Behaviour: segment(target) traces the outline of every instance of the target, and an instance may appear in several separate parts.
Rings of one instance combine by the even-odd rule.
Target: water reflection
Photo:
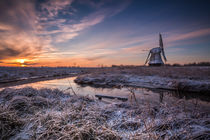
[[[17,88],[21,88],[29,86],[40,89],[41,88],[57,88],[63,91],[68,91],[72,94],[76,94],[85,96],[89,96],[93,98],[94,98],[96,94],[106,95],[111,96],[118,96],[122,97],[131,98],[135,100],[137,99],[142,101],[143,102],[156,102],[160,103],[169,102],[180,99],[180,98],[185,99],[189,99],[196,98],[199,102],[203,102],[200,100],[207,101],[206,103],[209,104],[209,97],[203,97],[195,96],[195,95],[191,93],[187,95],[186,93],[182,93],[162,90],[158,90],[141,88],[123,88],[119,89],[115,88],[95,88],[88,86],[83,87],[78,85],[74,82],[75,77],[71,77],[69,78],[57,79],[32,83],[15,86],[13,87]]]

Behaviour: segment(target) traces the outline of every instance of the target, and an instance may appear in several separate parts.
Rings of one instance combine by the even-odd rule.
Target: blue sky
[[[158,34],[162,33],[166,56],[169,63],[186,63],[206,61],[210,61],[210,19],[208,15],[210,12],[210,3],[206,0],[176,0],[172,1],[162,0],[158,1],[154,0],[31,0],[33,1],[23,0],[14,1],[10,0],[2,0],[0,3],[0,54],[0,65],[17,65],[20,59],[24,59],[25,65],[32,66],[70,66],[74,65],[85,66],[97,66],[102,64],[109,66],[113,64],[118,65],[122,64],[127,65],[143,65],[149,50],[154,47],[158,47]]]

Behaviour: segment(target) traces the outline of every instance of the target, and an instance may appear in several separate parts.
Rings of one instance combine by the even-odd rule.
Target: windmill
[[[161,52],[163,56],[165,62],[167,61],[164,50],[162,36],[163,35],[159,34],[159,47],[153,48],[150,50],[145,63],[146,65],[148,62],[149,66],[159,66],[164,65],[163,60],[162,62]]]

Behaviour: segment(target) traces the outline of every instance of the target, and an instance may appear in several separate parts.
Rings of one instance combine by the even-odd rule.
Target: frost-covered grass
[[[122,102],[107,104],[107,103],[95,100],[88,97],[84,97],[62,92],[56,89],[53,90],[49,89],[42,89],[38,90],[33,88],[27,87],[28,88],[16,89],[7,88],[0,92],[0,101],[1,105],[0,110],[0,139],[61,139],[59,140],[68,139],[81,139],[85,140],[90,139],[105,139],[109,140],[120,139],[200,139],[208,139],[210,136],[210,121],[209,110],[206,110],[198,104],[187,103],[183,100],[174,100],[174,102],[161,104],[153,104],[149,102],[140,102],[137,100],[134,102]]]
[[[92,73],[94,74],[89,74],[78,76],[74,81],[79,84],[83,85],[87,85],[95,87],[140,87],[158,89],[163,89],[181,91],[196,92],[200,92],[205,93],[210,92],[210,80],[193,80],[184,78],[176,79],[167,77],[151,76],[142,76],[131,74],[123,74],[109,73],[103,74],[105,73],[97,74],[96,74]]]
[[[96,71],[96,72],[84,75],[78,76],[76,80],[75,81],[76,83],[89,85],[97,87],[122,87],[129,86],[134,87],[157,88],[175,90],[183,91],[198,92],[210,92],[210,67],[129,67],[131,68],[124,67],[120,68],[116,67],[118,68],[113,68],[101,70]]]
[[[123,67],[119,67],[107,68],[99,69],[96,71],[93,72],[98,74],[103,73],[107,73],[126,74],[133,74],[141,76],[157,76],[161,77],[178,78],[185,78],[190,79],[201,80],[210,79],[210,66],[186,66],[178,67],[164,66],[158,67],[140,66],[129,66],[131,67],[121,66]]]
[[[194,80],[206,80],[210,79],[210,68],[209,66],[203,67],[195,66],[189,67],[191,66],[185,67],[170,67],[166,66],[160,67],[136,67],[132,66],[134,67],[117,67],[111,68],[113,67],[99,68],[89,68],[67,67],[0,67],[0,82],[16,80],[20,79],[37,78],[47,77],[58,76],[68,75],[74,73],[72,74],[92,73],[96,74],[105,73],[126,74],[132,74],[140,76],[153,76],[166,77],[178,79],[183,78]]]
[[[34,79],[50,77],[64,76],[74,74],[79,74],[87,72],[91,68],[86,68],[68,67],[0,67],[0,83],[17,81],[20,80]]]

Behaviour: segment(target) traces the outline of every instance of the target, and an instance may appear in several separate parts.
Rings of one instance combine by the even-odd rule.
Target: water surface
[[[175,103],[179,101],[181,99],[187,101],[185,102],[190,102],[194,103],[195,102],[200,104],[201,105],[205,106],[210,107],[210,103],[208,98],[204,96],[196,96],[199,94],[185,93],[178,93],[170,91],[164,90],[154,90],[142,88],[135,88],[137,89],[129,88],[120,88],[122,89],[114,88],[96,88],[88,86],[83,87],[75,83],[74,80],[77,77],[69,77],[67,78],[50,80],[31,83],[21,85],[13,86],[13,88],[21,88],[30,86],[31,87],[39,89],[42,88],[57,88],[63,91],[66,91],[72,93],[70,94],[74,94],[74,92],[79,95],[85,96],[89,96],[94,99],[96,94],[114,96],[126,97],[130,100],[135,101],[132,91],[135,93],[136,100],[140,100],[140,102],[157,103]],[[111,100],[113,102],[117,100]]]

